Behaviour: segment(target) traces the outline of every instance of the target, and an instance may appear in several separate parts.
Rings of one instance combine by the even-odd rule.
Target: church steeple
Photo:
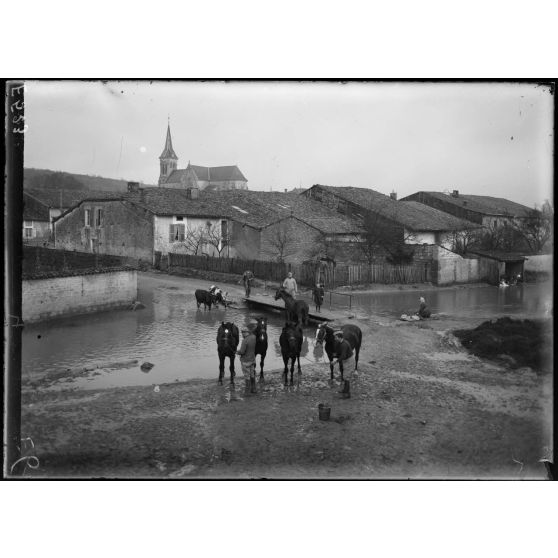
[[[170,129],[170,117],[169,119],[164,150],[159,158],[160,160],[160,170],[159,185],[163,184],[174,170],[176,170],[178,158],[175,153],[172,146],[172,141]]]

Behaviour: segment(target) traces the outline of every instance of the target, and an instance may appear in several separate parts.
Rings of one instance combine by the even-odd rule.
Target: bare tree
[[[178,252],[184,251],[195,255],[199,255],[206,240],[206,229],[200,226],[196,227],[188,226],[185,232],[184,240],[174,244],[174,250]]]
[[[279,262],[284,262],[286,257],[293,253],[295,248],[294,244],[296,240],[296,238],[291,229],[286,222],[283,221],[273,229],[269,241],[270,249],[267,251],[272,254]]]
[[[218,254],[219,259],[226,247],[230,245],[230,234],[228,228],[224,229],[220,227],[215,226],[208,222],[206,225],[205,243],[214,248],[214,249]]]
[[[443,242],[449,244],[452,251],[458,254],[463,255],[467,254],[468,250],[478,241],[478,233],[477,229],[471,229],[464,229],[449,231],[443,239]]]
[[[517,234],[523,239],[533,253],[539,253],[553,236],[553,228],[554,210],[548,199],[543,206],[542,210],[534,209],[529,211],[526,216],[513,222],[512,227]]]
[[[355,236],[360,253],[369,264],[373,263],[377,256],[385,256],[388,262],[395,264],[406,263],[412,260],[412,253],[406,245],[415,239],[415,234],[404,227],[398,220],[398,203],[403,203],[390,200],[380,201],[370,207],[361,221],[363,232]]]

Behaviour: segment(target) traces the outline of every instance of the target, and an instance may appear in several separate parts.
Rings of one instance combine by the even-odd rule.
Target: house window
[[[173,224],[169,226],[169,240],[172,244],[172,242],[180,241],[184,241],[185,235],[185,224]]]
[[[222,220],[221,223],[221,240],[223,244],[227,242],[228,236],[228,224],[226,220]]]
[[[91,210],[89,209],[85,209],[85,225],[86,227],[90,227],[91,225]]]
[[[175,219],[177,222],[181,222],[183,221],[183,217],[181,216],[176,216]]]
[[[99,228],[102,224],[102,209],[98,208],[96,209],[95,220],[95,227]]]
[[[33,238],[33,221],[24,221],[24,237],[27,238]]]

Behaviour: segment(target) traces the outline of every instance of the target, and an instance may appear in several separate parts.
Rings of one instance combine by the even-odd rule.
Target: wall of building
[[[47,221],[24,220],[23,233],[23,238],[32,239],[50,239],[50,223]],[[31,236],[28,236],[26,229],[31,229]],[[32,227],[26,227],[25,224],[30,224]]]
[[[546,254],[544,255],[532,255],[528,256],[524,264],[524,270],[526,271],[540,273],[538,272],[552,273],[553,269],[553,254]]]
[[[440,286],[458,283],[472,283],[481,281],[480,274],[479,258],[464,258],[458,254],[442,247],[437,246],[434,251],[436,275],[433,282]]]
[[[64,315],[81,314],[129,306],[132,301],[137,299],[137,270],[119,270],[121,271],[100,272],[83,275],[63,276],[22,280],[22,305],[23,321],[28,323],[41,321]]]
[[[49,208],[50,229],[51,230],[53,230],[53,220],[61,215],[61,214],[69,208],[61,208],[63,209],[57,208]]]
[[[243,259],[259,259],[261,251],[261,235],[260,231],[251,227],[247,226],[235,221],[228,221],[231,228],[231,245],[229,251],[229,257],[233,257]]]
[[[179,220],[180,216],[154,216],[154,249],[165,256],[168,252],[187,253],[192,253],[184,241],[171,241],[170,236],[171,225],[183,224],[186,237],[188,229],[195,230],[200,228],[207,229],[207,223],[211,223],[211,230],[217,230],[221,235],[221,219],[209,218],[197,218],[181,216],[183,220]],[[198,255],[206,254],[212,256],[217,256],[218,252],[216,248],[205,242],[198,251]],[[225,248],[221,255],[227,256],[227,248]]]
[[[127,202],[116,201],[84,202],[54,223],[55,231],[55,247],[62,249],[116,255],[145,260],[151,262],[153,258],[153,217],[151,213]],[[96,227],[94,222],[95,212],[98,208],[103,209],[101,227]],[[85,226],[85,209],[91,210],[91,226]]]

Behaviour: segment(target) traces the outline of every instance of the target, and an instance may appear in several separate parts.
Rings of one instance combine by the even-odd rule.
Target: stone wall
[[[58,275],[53,277],[22,280],[23,321],[27,323],[42,321],[58,316],[89,313],[104,310],[129,306],[137,297],[137,270],[124,270],[99,271],[86,274],[67,276]]]
[[[67,214],[54,222],[55,232],[55,247],[61,249],[116,255],[153,262],[153,218],[151,213],[126,202],[120,201],[88,201],[82,203]],[[97,209],[102,209],[102,218],[100,227],[95,226],[95,213]],[[85,226],[85,209],[91,210],[91,226]]]
[[[24,245],[22,256],[22,270],[23,278],[30,278],[34,275],[46,272],[59,272],[62,270],[85,270],[120,267],[126,264],[126,258],[108,255],[87,253],[74,251],[67,251],[37,246]]]

